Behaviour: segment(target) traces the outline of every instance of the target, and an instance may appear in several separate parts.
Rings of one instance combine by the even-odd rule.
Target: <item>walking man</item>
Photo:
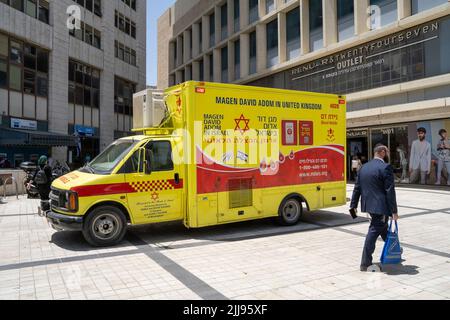
[[[426,176],[430,174],[431,170],[431,145],[426,139],[426,129],[422,127],[417,130],[418,136],[418,140],[414,141],[411,148],[410,169],[410,183],[416,183],[420,177],[420,184],[426,184]]]
[[[363,166],[360,170],[354,190],[350,208],[356,210],[361,197],[361,211],[371,214],[371,222],[365,242],[360,269],[363,273],[372,265],[373,255],[378,237],[381,236],[385,242],[388,234],[388,221],[390,217],[397,222],[398,218],[398,213],[395,188],[393,168],[389,163],[390,159],[390,151],[385,145],[378,145],[374,150],[374,159]]]

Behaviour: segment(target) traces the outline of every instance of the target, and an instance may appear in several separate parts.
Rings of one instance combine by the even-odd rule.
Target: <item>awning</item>
[[[35,131],[27,131],[15,129],[4,128],[0,128],[0,146],[35,146],[58,147],[73,147],[77,146],[76,139],[74,136],[57,134],[49,132]]]

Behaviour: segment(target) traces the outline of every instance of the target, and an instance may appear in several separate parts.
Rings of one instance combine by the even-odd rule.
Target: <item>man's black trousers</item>
[[[363,253],[361,264],[362,267],[367,267],[373,265],[373,258],[372,256],[375,250],[376,242],[380,235],[385,242],[388,234],[388,225],[389,217],[384,215],[370,214],[372,220],[370,225],[368,233],[366,237]]]

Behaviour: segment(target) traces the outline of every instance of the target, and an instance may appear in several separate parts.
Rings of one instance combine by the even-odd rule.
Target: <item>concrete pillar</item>
[[[412,11],[411,2],[410,0],[397,0],[398,14],[398,19],[401,20],[408,17],[412,15]]]
[[[256,27],[256,34],[257,56],[257,72],[259,72],[266,69],[267,67],[267,40],[266,25],[264,24],[258,24]]]
[[[192,40],[191,38],[192,44],[192,53],[193,57],[191,58],[195,58],[201,53],[200,42],[200,32],[201,32],[199,23],[195,23],[192,27]]]
[[[278,48],[279,64],[284,63],[287,59],[287,54],[286,27],[286,13],[282,12],[278,12]]]
[[[192,64],[192,80],[200,81],[200,62],[198,61],[194,61]]]
[[[175,58],[175,41],[174,43],[173,41],[169,43],[169,71],[172,71],[175,67],[176,63]]]
[[[204,52],[208,50],[210,46],[210,42],[209,27],[209,16],[202,16],[202,51]]]
[[[240,28],[243,29],[249,24],[249,0],[241,0],[239,1],[240,5]]]
[[[232,0],[227,0],[227,5],[228,17],[227,23],[228,29],[228,35],[229,37],[234,34],[234,1]]]
[[[213,65],[214,63],[213,80],[215,82],[221,82],[221,49],[214,49],[213,52]]]
[[[324,47],[327,47],[332,44],[337,43],[337,0],[323,0],[323,28],[324,36],[323,34],[324,40]]]
[[[306,54],[310,52],[310,38],[309,17],[309,0],[300,0],[300,15],[301,37],[301,55]],[[354,1],[358,1],[360,0],[356,0]]]
[[[177,39],[177,58],[176,65],[177,67],[183,64],[183,41],[182,36],[178,36]]]
[[[176,84],[178,84],[182,83],[182,71],[180,70],[176,72],[176,74],[175,78]]]
[[[286,4],[285,0],[275,0],[276,9],[278,10],[280,8]]]
[[[266,9],[266,0],[259,0],[258,7],[259,16],[260,18],[265,16],[267,14]]]
[[[234,81],[235,77],[235,62],[234,51],[235,45],[234,41],[228,41],[228,82],[230,82]]]
[[[192,67],[193,66],[190,65],[186,66],[185,71],[185,81],[193,80],[192,79]]]
[[[370,0],[354,0],[355,25],[355,31],[356,35],[360,35],[370,30],[369,29],[370,24],[368,18],[369,20],[369,16],[367,10],[367,9],[370,5]]]
[[[187,30],[183,32],[183,37],[184,41],[183,42],[184,48],[183,52],[184,51],[183,63],[187,63],[191,58],[191,47],[190,49],[191,41],[191,34],[190,30]]]
[[[249,71],[250,63],[249,65],[250,55],[250,37],[248,33],[246,33],[240,35],[240,68],[241,78],[243,78],[249,75]]]

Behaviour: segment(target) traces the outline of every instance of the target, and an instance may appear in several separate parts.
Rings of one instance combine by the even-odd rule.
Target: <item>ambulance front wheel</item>
[[[125,216],[121,210],[112,206],[102,206],[93,210],[87,217],[84,222],[82,233],[87,242],[92,245],[98,247],[103,247],[116,245],[122,241],[126,233],[127,225]]]
[[[296,225],[300,219],[302,214],[303,209],[301,201],[294,197],[283,200],[281,204],[279,210],[278,222],[282,225],[289,226]]]

